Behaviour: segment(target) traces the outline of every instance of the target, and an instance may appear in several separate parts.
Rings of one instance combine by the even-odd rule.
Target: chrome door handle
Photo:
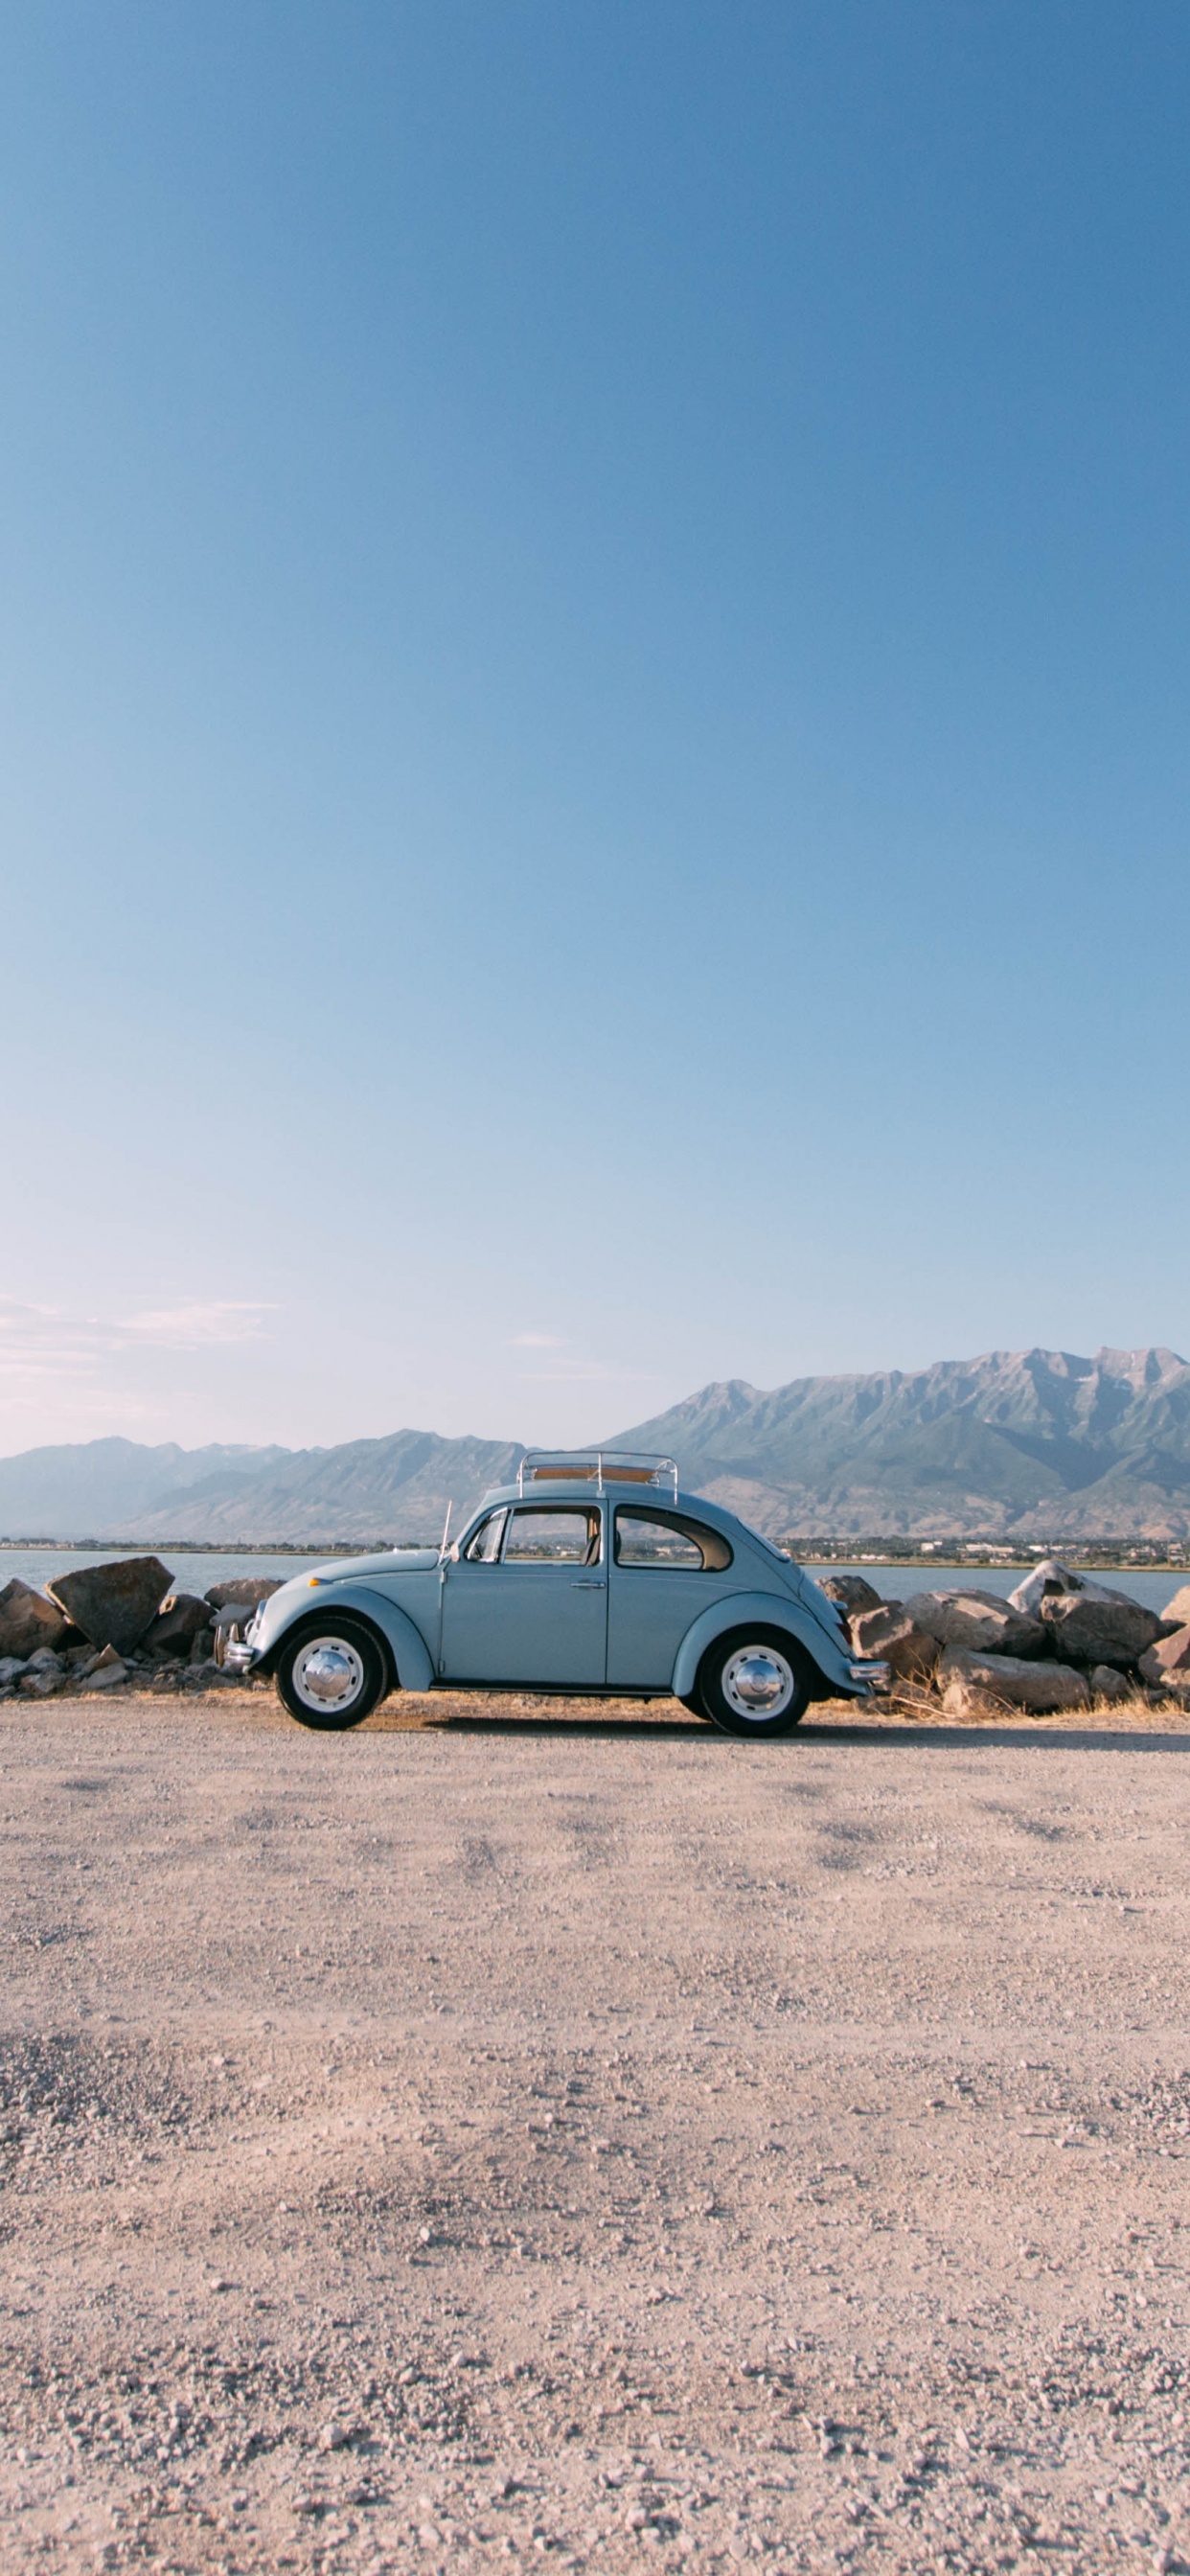
[[[592,1589],[606,1589],[604,1578],[574,1578],[571,1588]]]

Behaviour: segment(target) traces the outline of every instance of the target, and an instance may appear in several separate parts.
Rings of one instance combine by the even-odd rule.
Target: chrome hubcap
[[[740,1650],[731,1657],[723,1669],[721,1682],[724,1698],[735,1715],[753,1722],[779,1716],[787,1709],[795,1695],[795,1677],[791,1665],[779,1651],[767,1645],[753,1645]]]
[[[302,1648],[295,1660],[293,1671],[293,1685],[299,1698],[314,1711],[343,1710],[353,1705],[364,1687],[364,1667],[359,1653],[348,1641],[331,1637],[314,1640]]]

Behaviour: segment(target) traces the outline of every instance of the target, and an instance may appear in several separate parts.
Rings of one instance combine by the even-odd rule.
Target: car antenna
[[[453,1507],[453,1500],[448,1502],[439,1553],[439,1566],[445,1561],[450,1526]]]

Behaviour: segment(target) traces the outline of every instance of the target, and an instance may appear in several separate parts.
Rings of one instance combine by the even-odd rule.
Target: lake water
[[[932,1561],[927,1565],[881,1564],[864,1561],[845,1564],[814,1565],[806,1561],[806,1570],[818,1579],[847,1572],[864,1577],[884,1597],[904,1598],[928,1590],[950,1590],[966,1585],[1007,1597],[1024,1579],[1029,1566],[978,1565],[969,1561],[955,1566]],[[1126,1594],[1161,1615],[1172,1596],[1190,1581],[1187,1569],[1095,1569],[1086,1579]]]
[[[807,1562],[807,1570],[818,1577],[849,1572],[864,1576],[882,1596],[904,1598],[914,1592],[971,1585],[1006,1597],[1023,1579],[1027,1566],[930,1563],[926,1565],[856,1563],[817,1566]],[[170,1568],[176,1590],[202,1595],[215,1583],[261,1574],[284,1581],[328,1561],[325,1551],[306,1554],[187,1552],[162,1549],[163,1562]],[[39,1588],[58,1574],[128,1556],[130,1549],[69,1550],[51,1547],[28,1548],[0,1546],[0,1589],[14,1575]],[[1091,1579],[1128,1594],[1160,1614],[1176,1591],[1190,1580],[1185,1569],[1129,1569],[1098,1572]]]
[[[40,1589],[55,1576],[96,1564],[120,1561],[135,1553],[158,1553],[171,1572],[174,1591],[203,1595],[213,1584],[261,1574],[283,1582],[328,1561],[326,1551],[298,1554],[191,1552],[187,1551],[114,1549],[74,1550],[51,1547],[1,1547],[0,1552],[0,1588],[14,1576]]]

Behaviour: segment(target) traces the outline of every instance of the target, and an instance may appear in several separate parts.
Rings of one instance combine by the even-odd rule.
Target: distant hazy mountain
[[[616,1445],[662,1450],[677,1457],[685,1485],[726,1502],[767,1531],[840,1536],[865,1534],[1190,1537],[1190,1366],[1169,1350],[1101,1351],[1092,1359],[1035,1350],[939,1364],[920,1372],[803,1379],[767,1394],[737,1380],[707,1387],[653,1420],[616,1435]],[[449,1499],[457,1522],[487,1488],[514,1475],[522,1445],[405,1431],[322,1450],[143,1448],[121,1439],[33,1451],[0,1462],[0,1535],[255,1543],[279,1540],[305,1543],[437,1536]]]
[[[238,1473],[211,1475],[195,1486],[163,1495],[137,1523],[135,1534],[161,1541],[199,1535],[235,1542],[269,1537],[320,1544],[338,1539],[438,1538],[449,1502],[456,1518],[493,1485],[515,1476],[524,1444],[445,1439],[431,1433],[404,1430],[384,1438],[358,1441],[327,1449],[276,1453],[263,1472],[245,1483]]]
[[[40,1447],[0,1461],[0,1535],[18,1537],[86,1538],[129,1534],[163,1496],[201,1487],[206,1480],[222,1481],[228,1491],[239,1490],[263,1469],[291,1454],[282,1449],[216,1444],[189,1452],[172,1443],[147,1447],[116,1436],[83,1444]]]
[[[340,1540],[439,1535],[448,1501],[454,1501],[455,1517],[491,1485],[514,1475],[523,1451],[520,1444],[456,1439],[408,1430],[383,1438],[312,1450],[144,1447],[118,1439],[36,1450],[0,1462],[0,1536],[137,1539],[156,1544],[197,1537],[232,1544],[274,1539],[320,1545]]]

